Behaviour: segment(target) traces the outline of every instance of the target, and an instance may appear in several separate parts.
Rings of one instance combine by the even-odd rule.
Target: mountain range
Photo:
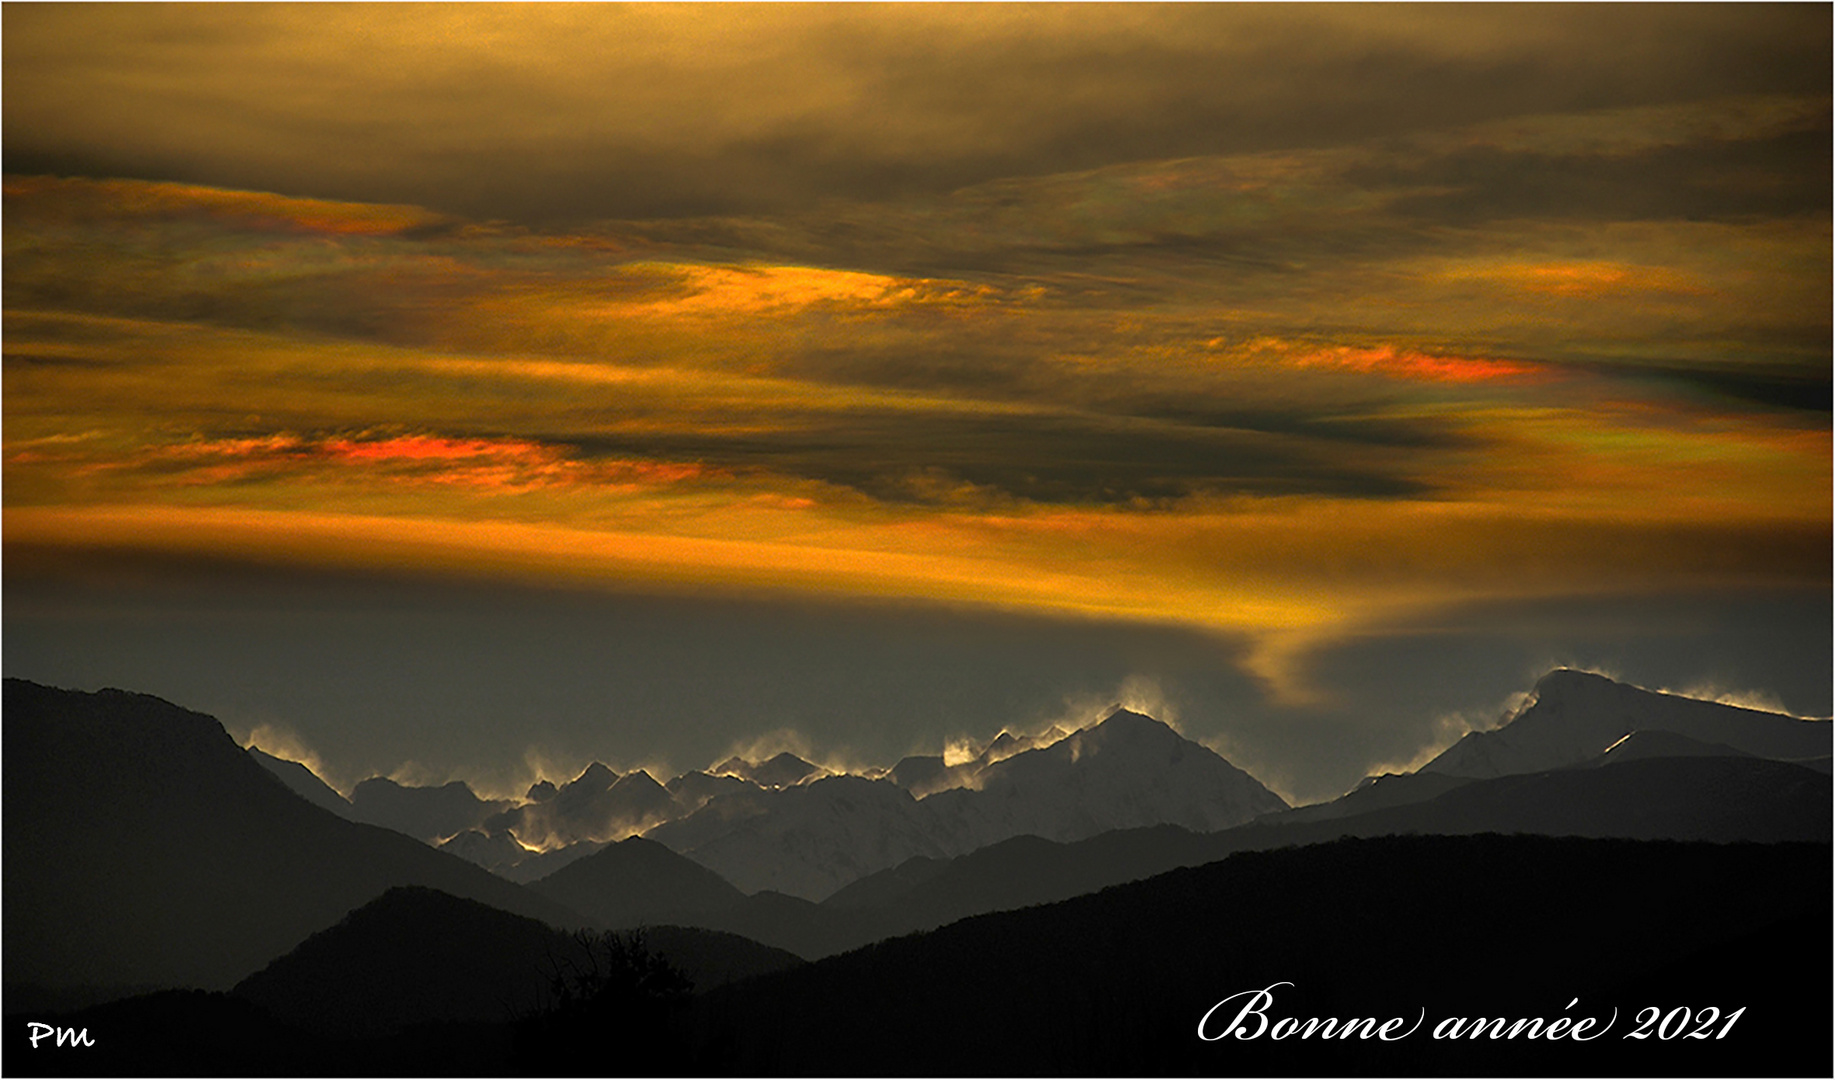
[[[640,769],[622,775],[598,761],[564,784],[539,780],[519,804],[488,803],[458,780],[439,787],[411,788],[382,777],[357,784],[347,811],[282,762],[264,753],[259,760],[297,790],[356,820],[391,826],[521,883],[533,882],[626,836],[642,834],[712,869],[744,892],[774,891],[816,902],[857,879],[915,857],[948,858],[1021,834],[1070,841],[1117,829],[1173,822],[1201,832],[1228,827],[1286,807],[1284,800],[1214,752],[1151,718],[1116,707],[1085,730],[1017,736],[1004,731],[972,758],[945,767],[942,758],[906,758],[890,769],[863,775],[837,774],[784,751],[760,763],[737,758],[660,783]]]
[[[772,892],[817,903],[863,878],[913,860],[944,861],[1019,835],[1071,842],[1114,830],[1172,823],[1203,834],[1262,820],[1298,824],[1430,801],[1472,781],[1644,758],[1747,756],[1829,771],[1831,724],[1630,687],[1595,674],[1560,668],[1538,681],[1527,702],[1495,730],[1468,734],[1414,773],[1371,776],[1339,800],[1296,809],[1211,751],[1154,719],[1117,708],[1084,730],[1017,736],[1004,731],[974,757],[947,765],[942,757],[907,757],[889,769],[862,775],[836,774],[786,752],[759,763],[737,758],[659,784],[642,770],[621,776],[598,762],[566,784],[537,783],[522,802],[444,841],[444,848],[521,883],[535,882],[625,836],[641,834],[714,871],[743,893]],[[1712,831],[1700,823],[1654,826],[1654,835],[1695,837]],[[1577,804],[1566,812],[1578,829],[1599,815]],[[1546,815],[1516,823],[1529,832],[1554,826]],[[1422,828],[1458,832],[1458,822],[1423,819]],[[428,799],[450,791],[446,788],[402,789]]]
[[[206,997],[155,995],[135,1016],[240,1016],[251,1006],[294,1038],[398,1041],[418,1024],[473,1032],[543,1007],[538,960],[568,955],[575,928],[637,929],[703,990],[682,1043],[705,1057],[665,1062],[660,1071],[789,1068],[756,1027],[719,1005],[761,976],[896,938],[1162,880],[1250,855],[1412,834],[1446,838],[1443,849],[1482,862],[1509,832],[1574,838],[1568,844],[1694,844],[1781,847],[1807,843],[1824,854],[1820,878],[1789,887],[1825,920],[1830,804],[1830,724],[1650,692],[1582,672],[1554,671],[1498,730],[1468,736],[1412,774],[1373,776],[1334,802],[1292,809],[1247,774],[1156,720],[1118,708],[1081,731],[999,739],[955,765],[909,758],[876,775],[835,774],[788,755],[657,780],[597,765],[566,784],[537,783],[524,801],[492,804],[458,783],[430,789],[365,781],[363,804],[418,823],[415,836],[350,819],[360,811],[302,766],[237,746],[213,719],[147,696],[111,690],[88,694],[5,680],[5,974],[8,1011],[62,1009],[155,988],[199,987]],[[675,815],[620,839],[582,837],[533,853],[514,830],[610,820],[645,806]],[[1211,885],[1183,895],[1170,885],[1129,918],[1180,920],[1191,904],[1215,906]],[[853,960],[820,993],[866,978]],[[518,1052],[500,1031],[479,1058]],[[704,1039],[708,1024],[732,1034],[721,1050]],[[492,859],[526,886],[474,865]],[[477,818],[434,846],[438,831]]]

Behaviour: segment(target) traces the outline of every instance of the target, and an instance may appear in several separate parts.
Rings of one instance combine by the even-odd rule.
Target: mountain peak
[[[1595,695],[1613,688],[1634,689],[1603,675],[1571,668],[1555,668],[1536,682],[1534,689],[1536,700],[1553,702],[1575,696]]]
[[[1118,705],[1113,708],[1095,725],[1085,731],[1085,736],[1102,732],[1106,738],[1124,737],[1134,739],[1143,738],[1163,738],[1167,735],[1177,738],[1182,738],[1171,726],[1153,717],[1126,709]]]
[[[608,788],[619,778],[619,774],[599,761],[594,761],[577,777],[564,786],[571,787],[578,785],[583,788],[598,790]]]
[[[1564,668],[1549,672],[1537,682],[1530,702],[1497,730],[1469,733],[1422,767],[1422,771],[1477,778],[1536,772],[1575,765],[1598,757],[1632,732],[1663,731],[1711,746],[1719,744],[1754,756],[1790,760],[1827,756],[1831,732],[1829,725],[1625,684],[1597,674]]]
[[[811,763],[786,750],[749,769],[748,778],[763,786],[779,788],[795,786],[811,777],[826,772],[822,768]]]
[[[624,775],[611,785],[610,791],[620,794],[642,793],[647,794],[660,793],[667,797],[667,792],[663,785],[656,781],[646,770],[638,769]]]

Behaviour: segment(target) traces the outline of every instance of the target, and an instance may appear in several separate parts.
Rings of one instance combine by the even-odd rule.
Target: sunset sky
[[[1371,770],[1403,768],[1499,714],[1554,664],[1818,716],[1831,712],[1831,15],[1828,6],[454,6],[9,5],[4,8],[4,671],[85,690],[109,684],[171,696],[346,786],[375,772],[507,793],[599,760],[667,775],[751,747],[868,765],[1129,703],[1155,711],[1298,802],[1334,796]]]

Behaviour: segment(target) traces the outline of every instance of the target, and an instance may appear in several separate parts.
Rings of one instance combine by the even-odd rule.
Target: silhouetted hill
[[[247,751],[255,761],[277,777],[291,790],[313,803],[344,817],[351,817],[353,809],[351,803],[303,764],[276,757],[251,745]]]
[[[1143,1075],[1827,1075],[1831,1064],[1829,848],[1825,845],[1721,845],[1486,836],[1390,837],[1245,854],[1051,905],[969,919],[928,934],[899,938],[708,996],[697,1014],[701,1072],[726,1074]],[[1402,1019],[1425,1027],[1402,1040],[1198,1040],[1198,1021],[1220,999],[1281,983],[1271,1016]],[[1607,1037],[1591,1043],[1433,1039],[1432,1028],[1447,1017],[1608,1017],[1619,1016]],[[1640,1008],[1748,1009],[1724,1040],[1625,1040]]]
[[[585,915],[597,925],[611,930],[659,921],[681,921],[696,914],[734,907],[745,899],[745,895],[714,872],[652,840],[634,836],[568,864],[529,887]]]
[[[417,1025],[460,1022],[507,1022],[533,1015],[554,1003],[551,977],[587,963],[582,939],[540,922],[426,888],[410,887],[391,890],[236,985],[234,994],[262,1006],[272,1017],[304,1030],[341,1038],[373,1037]],[[696,928],[658,927],[641,931],[641,944],[683,973],[698,990],[802,964],[801,958],[728,933]]]
[[[572,935],[538,921],[423,887],[397,887],[371,901],[237,984],[232,993],[259,1005],[277,1019],[305,1030],[340,1036],[371,1036],[415,1024],[442,1021],[507,1021],[532,1014],[544,1004],[548,992],[546,963],[566,964],[578,950]]]
[[[941,863],[898,868],[859,882],[852,892],[838,894],[822,904],[830,933],[820,957],[891,936],[932,929],[969,916],[1058,901],[1218,857],[1207,836],[1166,824],[1107,833],[1067,845],[1032,836],[1017,837]]]
[[[563,906],[395,832],[342,819],[294,794],[234,743],[214,719],[148,696],[110,689],[89,695],[7,678],[4,683],[5,977],[8,986],[228,986],[395,885],[421,884],[561,925],[582,921]],[[9,1009],[27,1004],[9,995]]]
[[[51,1019],[110,1037],[107,1054],[24,1057],[22,1017],[9,1014],[8,1074],[503,1075],[605,1075],[626,1067],[656,1075],[1828,1075],[1831,1063],[1829,846],[1822,844],[1710,844],[1481,835],[1460,837],[1390,837],[1248,853],[1058,903],[979,917],[710,991],[682,1007],[651,1011],[644,1032],[592,1038],[590,1024],[562,1047],[508,1024],[422,1024],[358,1042],[309,1037],[245,1000],[193,993],[155,995]],[[1198,1039],[1203,1015],[1230,995],[1273,987],[1269,1018],[1390,1019],[1415,1030],[1394,1042],[1352,1038]],[[1517,1038],[1435,1039],[1432,1032],[1449,1018],[1547,1021],[1566,1016],[1611,1021],[1604,1037],[1588,1043]],[[391,895],[300,949],[296,957],[341,955],[350,972],[366,970],[371,933],[349,933],[372,915],[426,921],[417,890]],[[463,938],[524,921],[438,898],[428,946],[463,951]],[[1626,1040],[1645,1010],[1653,1020],[1686,1007],[1691,1027],[1704,1021],[1724,1038]],[[396,949],[417,930],[377,926],[383,949]],[[405,993],[424,993],[425,979],[406,978]],[[325,981],[342,990],[352,978],[340,972]]]
[[[1356,788],[1335,800],[1271,814],[1263,820],[1270,822],[1293,823],[1341,818],[1400,805],[1428,800],[1470,782],[1472,778],[1420,772],[1367,776]]]
[[[734,933],[697,927],[667,926],[650,926],[642,929],[641,940],[646,947],[666,960],[690,978],[697,992],[704,992],[735,982],[800,966],[806,961],[789,951],[765,945]]]
[[[565,866],[605,848],[610,842],[583,840],[557,848],[526,856],[512,866],[499,872],[511,880],[524,884],[528,884],[547,876]]]
[[[1830,840],[1831,781],[1829,775],[1786,762],[1740,757],[1644,758],[1591,768],[1553,770],[1461,784],[1431,799],[1317,822],[1284,823],[1279,815],[1215,835],[1214,842],[1233,850],[1326,840],[1339,836],[1376,836],[1402,833],[1463,834],[1494,832],[1618,838],[1735,841]]]
[[[806,959],[818,958],[882,936],[877,918],[846,912],[835,912],[803,898],[767,890],[748,896],[736,907],[705,913],[689,919],[692,924],[725,930],[762,943],[786,950]]]
[[[822,907],[829,910],[853,910],[874,908],[895,900],[969,856],[952,859],[936,859],[920,856],[860,879],[841,889],[822,902]],[[1016,841],[1007,841],[982,850],[994,850]]]

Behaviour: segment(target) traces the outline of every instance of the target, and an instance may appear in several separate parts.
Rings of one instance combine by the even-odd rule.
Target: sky
[[[1299,803],[1338,795],[1367,773],[1415,765],[1468,730],[1495,725],[1549,667],[1579,665],[1636,683],[1825,717],[1831,710],[1831,12],[1826,6],[1084,5],[8,5],[4,18],[4,671],[11,677],[158,692],[347,787],[372,773],[507,794],[599,761],[666,774],[778,748],[854,768],[1093,715],[1115,701],[1154,712]]]

